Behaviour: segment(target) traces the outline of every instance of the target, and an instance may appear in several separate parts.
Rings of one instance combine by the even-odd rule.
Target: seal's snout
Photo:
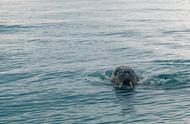
[[[132,88],[133,88],[135,84],[131,82],[133,81],[130,80],[126,80],[128,81],[124,81],[124,84]]]
[[[118,87],[123,87],[121,86],[126,85],[132,88],[136,85],[138,81],[138,77],[135,73],[130,67],[126,66],[121,66],[117,68],[113,71],[111,78],[111,80],[117,84],[118,84]]]
[[[123,71],[118,73],[118,78],[121,80],[126,84],[128,84],[132,79],[132,75],[131,77],[130,71],[124,71],[126,70]]]

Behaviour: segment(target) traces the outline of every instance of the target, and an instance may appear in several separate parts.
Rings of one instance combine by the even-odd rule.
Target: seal
[[[126,87],[134,88],[138,81],[139,81],[139,77],[135,74],[134,70],[128,66],[120,66],[118,67],[114,70],[110,79],[111,81],[118,85],[119,89],[120,88],[124,85],[128,86]]]

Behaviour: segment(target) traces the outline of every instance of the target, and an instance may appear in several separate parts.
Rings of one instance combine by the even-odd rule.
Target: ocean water
[[[158,123],[175,124],[190,124],[190,0],[75,0],[1,0],[0,3],[0,123],[3,124],[96,124],[126,124],[130,123],[137,124],[154,124]],[[113,87],[109,80],[110,75],[115,68],[121,65],[130,65],[140,77],[139,85],[132,91],[131,90],[117,89]]]

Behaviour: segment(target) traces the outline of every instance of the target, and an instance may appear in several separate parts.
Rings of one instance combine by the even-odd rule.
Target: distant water
[[[190,0],[75,0],[1,0],[0,3],[0,123],[5,124],[25,124],[29,123],[34,124],[70,124],[74,123],[79,124],[111,124],[127,124],[131,123],[136,124],[151,124],[155,123],[176,124],[190,124]],[[120,65],[130,65],[142,79],[134,91],[130,91],[113,88],[108,79],[114,68]]]

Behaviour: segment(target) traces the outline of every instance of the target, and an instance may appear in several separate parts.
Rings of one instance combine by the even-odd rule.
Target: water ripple
[[[190,109],[190,80],[189,37],[190,28],[189,17],[189,0],[182,0],[168,1],[164,0],[151,1],[143,0],[139,1],[127,0],[120,0],[116,1],[112,0],[93,1],[85,0],[76,1],[56,0],[53,1],[49,0],[44,1],[36,0],[22,1],[24,0],[4,0],[0,2],[1,6],[0,13],[1,17],[0,24],[0,63],[0,123],[32,123],[36,124],[43,123],[47,124],[52,123],[120,123],[118,124],[133,123],[137,124],[146,123],[146,124],[159,123],[176,124],[189,123]],[[140,77],[140,83],[133,89],[115,88],[109,79],[114,69],[121,65],[130,65]]]
[[[9,33],[13,32],[12,33],[19,31],[26,31],[26,30],[31,28],[35,28],[35,26],[31,26],[17,25],[0,25],[0,32],[2,33],[6,33],[4,32]]]

